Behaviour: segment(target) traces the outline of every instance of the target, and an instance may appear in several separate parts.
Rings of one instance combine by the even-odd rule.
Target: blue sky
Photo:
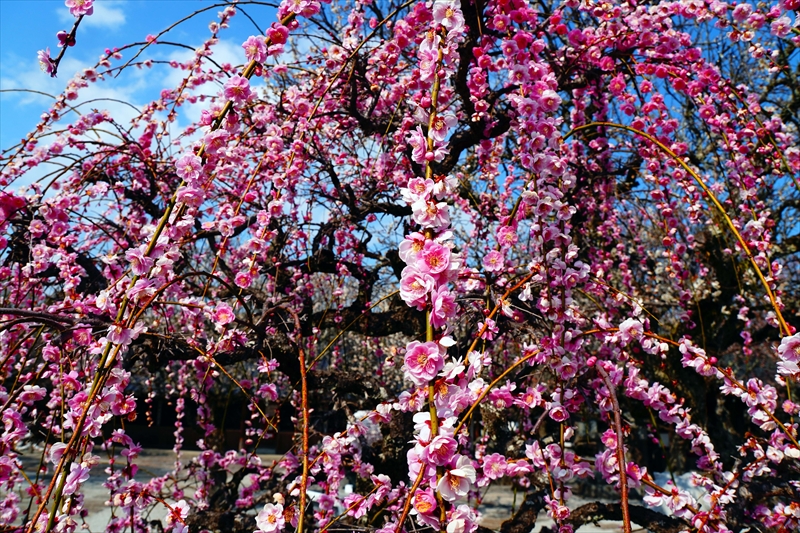
[[[58,52],[56,33],[60,30],[69,31],[75,21],[62,0],[0,0],[0,90],[0,148],[4,149],[20,141],[35,125],[52,100],[43,96],[7,91],[13,89],[31,89],[56,95],[60,93],[75,73],[94,65],[104,50],[143,40],[149,34],[157,34],[173,23],[197,10],[224,3],[198,0],[95,0],[95,14],[84,19],[79,27],[76,46],[68,49],[55,80],[39,69],[36,57],[38,50],[49,47],[54,57]],[[148,69],[129,69],[118,78],[99,82],[82,91],[79,102],[92,98],[115,98],[141,106],[155,98],[161,89],[180,82],[182,74],[165,66]],[[252,23],[241,13],[232,20],[230,28],[222,32],[215,58],[238,65],[244,62],[244,55],[240,45],[248,36],[258,33]],[[223,7],[213,7],[179,26],[161,39],[198,47],[209,35],[208,25]],[[148,49],[144,56],[156,59],[175,59],[184,61],[193,53],[189,50],[157,45]],[[244,10],[264,29],[275,19],[275,9],[265,6],[248,6],[243,2]],[[124,119],[132,113],[122,105],[108,100],[89,104],[84,108],[108,109],[116,117]],[[133,53],[127,53],[123,60],[130,58]]]

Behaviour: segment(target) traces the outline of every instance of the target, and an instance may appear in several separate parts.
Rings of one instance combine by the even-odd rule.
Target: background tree
[[[2,419],[0,477],[6,529],[74,531],[83,517],[82,485],[103,453],[123,465],[105,481],[114,513],[107,530],[321,531],[342,520],[354,529],[476,531],[480,517],[468,496],[503,478],[529,491],[525,503],[501,531],[529,531],[544,508],[564,533],[598,519],[619,519],[658,531],[791,531],[799,526],[797,414],[799,203],[798,94],[797,1],[768,5],[686,2],[529,3],[522,0],[322,3],[300,0],[280,4],[274,22],[248,16],[249,1],[225,6],[191,61],[171,65],[185,76],[126,125],[99,109],[74,117],[69,104],[85,86],[139,67],[150,68],[149,50],[168,40],[168,32],[108,53],[96,67],[77,74],[25,141],[3,152],[0,203]],[[192,430],[199,431],[200,456],[163,477],[135,478],[137,444],[128,429],[138,409],[151,419],[153,399],[164,394],[176,402],[176,454]],[[214,61],[218,35],[234,23],[253,24],[259,32],[242,44],[241,66]],[[255,452],[281,425],[295,428],[294,446],[278,466],[262,464]],[[620,503],[574,506],[569,499],[580,478],[608,485]],[[41,51],[42,69],[54,75],[93,2],[66,1],[76,21],[55,58]],[[231,397],[247,406],[243,446],[229,450],[223,435]],[[702,499],[653,477],[663,470],[691,473]],[[19,447],[29,441],[42,446],[40,469],[33,480],[23,471]],[[184,129],[175,127],[188,104],[207,103],[199,121]],[[165,524],[147,522],[150,510],[168,507]],[[23,187],[17,185],[45,167],[44,176]],[[342,493],[347,479],[355,479],[355,493]],[[322,493],[312,506],[306,489]]]

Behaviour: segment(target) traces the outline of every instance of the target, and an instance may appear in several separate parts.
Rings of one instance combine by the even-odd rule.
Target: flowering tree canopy
[[[87,515],[83,490],[92,476],[102,476],[111,513],[107,531],[321,532],[331,528],[399,533],[421,530],[474,533],[480,526],[481,494],[492,483],[510,484],[527,494],[524,505],[501,526],[504,533],[530,531],[544,509],[563,533],[606,518],[660,532],[797,531],[800,526],[800,387],[800,148],[800,2],[653,1],[401,0],[283,0],[270,20],[253,19],[248,1],[225,3],[191,60],[170,65],[183,79],[123,123],[104,110],[76,111],[71,104],[88,85],[155,64],[147,55],[169,37],[168,30],[106,53],[95,66],[78,73],[22,143],[2,151],[0,173],[0,531],[78,531]],[[138,443],[130,428],[150,420],[156,398],[170,398],[176,411],[174,471],[162,476],[137,476]],[[66,0],[76,24],[38,55],[43,70],[55,77],[63,56],[80,43],[80,21],[93,14],[93,0]],[[215,61],[215,44],[233,23],[260,28],[242,44],[238,66]],[[263,462],[257,451],[283,428],[292,432],[290,451],[276,464]],[[225,445],[225,417],[231,397],[245,407],[239,446]],[[589,483],[608,487],[611,503],[576,504],[572,492]],[[654,474],[691,472],[693,493]],[[41,455],[33,471],[24,464],[26,448]],[[198,103],[204,110],[196,121],[184,112]],[[195,458],[180,459],[188,446],[201,450]]]

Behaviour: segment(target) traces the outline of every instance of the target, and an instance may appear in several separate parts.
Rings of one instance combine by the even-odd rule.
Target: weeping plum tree
[[[0,417],[0,531],[74,531],[85,523],[87,481],[100,475],[111,511],[107,531],[325,531],[331,528],[392,533],[423,530],[469,533],[482,529],[480,497],[490,484],[507,484],[527,495],[500,531],[526,533],[544,510],[562,533],[608,518],[662,532],[797,531],[800,526],[800,447],[798,441],[800,334],[800,199],[798,3],[701,1],[353,0],[284,0],[266,21],[248,13],[262,2],[225,3],[191,60],[170,64],[183,77],[126,123],[103,111],[71,106],[85,86],[156,65],[149,55],[170,38],[168,31],[108,52],[95,67],[78,73],[22,143],[3,150],[0,162]],[[157,399],[168,398],[175,408],[175,471],[152,478],[136,472],[141,443],[131,437],[134,418],[151,420]],[[93,2],[66,0],[76,25],[59,35],[59,53],[39,52],[42,69],[55,76]],[[235,66],[215,61],[215,45],[233,23],[253,27]],[[244,406],[243,439],[231,448],[222,437],[231,397]],[[257,454],[282,426],[291,430],[292,442],[282,461],[268,464]],[[572,492],[590,485],[608,487],[603,502],[577,504]],[[656,475],[690,473],[692,493]],[[189,105],[203,105],[201,119],[182,129]],[[180,455],[187,445],[201,449],[196,458]]]

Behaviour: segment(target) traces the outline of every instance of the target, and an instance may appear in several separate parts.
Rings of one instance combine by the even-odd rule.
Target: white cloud
[[[126,3],[121,0],[99,0],[94,2],[94,7],[93,14],[84,18],[81,23],[82,26],[97,27],[108,29],[115,29],[123,25],[126,21],[125,11],[121,7]],[[61,21],[67,23],[72,23],[75,19],[64,6],[60,6],[58,10],[58,15]]]

